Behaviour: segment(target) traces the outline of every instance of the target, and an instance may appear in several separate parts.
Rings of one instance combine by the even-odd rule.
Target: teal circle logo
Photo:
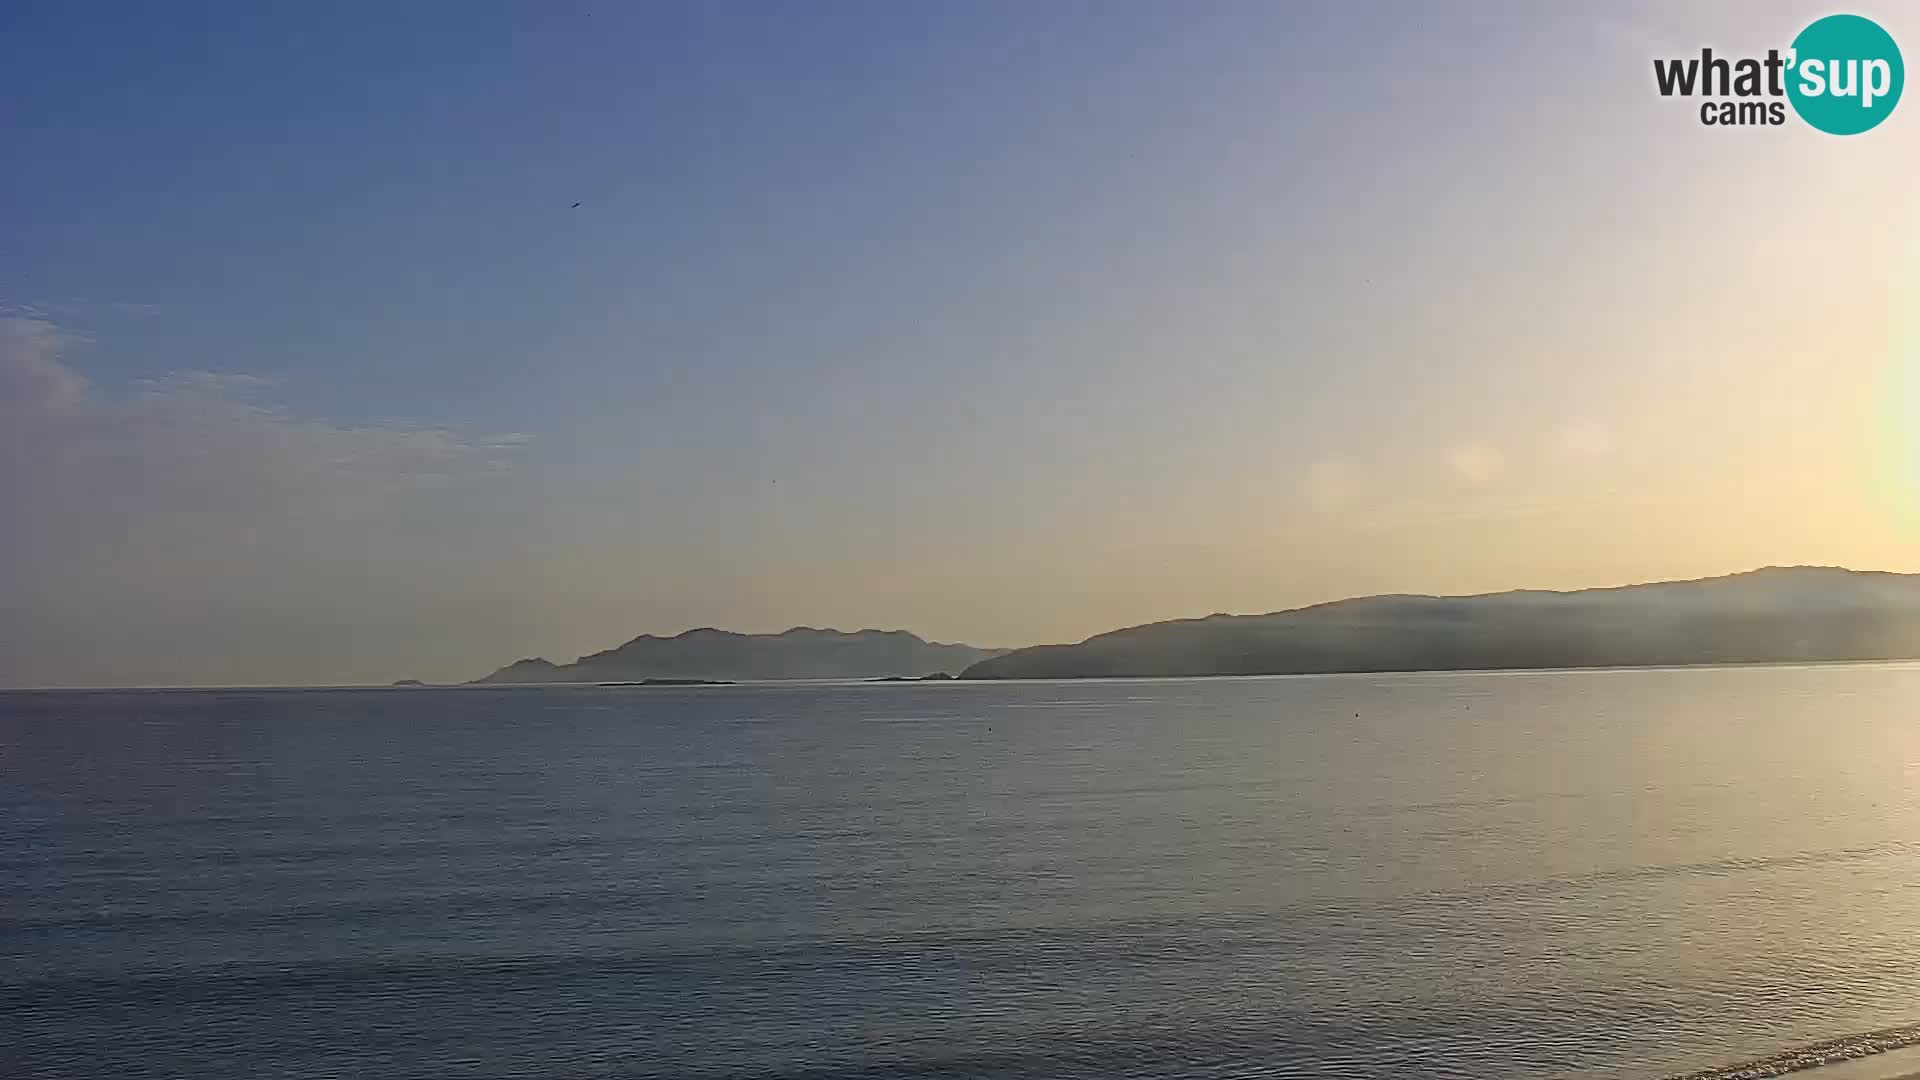
[[[1787,94],[1794,109],[1810,126],[1833,135],[1851,135],[1866,132],[1881,123],[1898,103],[1904,84],[1904,67],[1900,51],[1891,36],[1874,21],[1857,15],[1831,15],[1809,24],[1793,41]]]

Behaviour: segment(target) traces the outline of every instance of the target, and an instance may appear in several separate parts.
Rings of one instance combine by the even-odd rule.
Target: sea
[[[1050,682],[328,690],[9,692],[0,695],[0,1077],[28,1078],[873,1078],[1745,1078],[1920,1047],[1920,665],[1831,666]]]

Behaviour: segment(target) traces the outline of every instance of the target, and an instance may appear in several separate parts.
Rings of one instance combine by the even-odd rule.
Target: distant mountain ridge
[[[866,629],[852,632],[797,626],[778,634],[744,634],[710,628],[693,629],[669,638],[643,634],[615,648],[584,656],[569,664],[556,664],[543,658],[521,659],[474,682],[480,684],[595,682],[632,682],[650,679],[747,680],[915,677],[941,672],[954,673],[1006,651],[927,641],[909,632]]]
[[[1920,658],[1920,575],[1814,567],[1772,567],[1721,577],[1562,592],[1527,590],[1456,597],[1388,595],[1355,598],[1265,615],[1218,616],[1141,625],[1096,636],[1078,644],[1030,647],[981,661],[961,674],[966,679],[1128,677],[1644,666],[1899,659]]]

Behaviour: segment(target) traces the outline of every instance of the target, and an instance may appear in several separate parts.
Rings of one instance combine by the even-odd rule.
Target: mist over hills
[[[1920,658],[1920,576],[1826,567],[1771,567],[1722,577],[1563,592],[1525,590],[1470,596],[1385,595],[1356,598],[1264,615],[1210,617],[1148,624],[1104,633],[1077,644],[1023,648],[977,663],[961,674],[966,679],[1129,677],[1681,665]]]
[[[1008,650],[929,642],[907,631],[792,629],[776,634],[743,634],[704,627],[668,637],[645,635],[563,665],[540,658],[521,659],[473,682],[480,684],[586,683],[667,680],[868,679],[954,673],[973,680],[1603,667],[1907,659],[1920,657],[1920,575],[1815,567],[1771,567],[1727,576],[1569,591],[1520,590],[1467,596],[1389,595],[1359,597],[1268,614],[1173,620],[1114,630],[1077,643]]]
[[[669,637],[641,635],[615,648],[584,656],[569,664],[555,664],[543,658],[522,659],[474,682],[489,684],[638,681],[648,679],[739,680],[838,679],[922,676],[939,672],[954,673],[1006,651],[930,642],[906,631],[861,630],[853,632],[797,627],[778,634],[742,634],[705,627]]]

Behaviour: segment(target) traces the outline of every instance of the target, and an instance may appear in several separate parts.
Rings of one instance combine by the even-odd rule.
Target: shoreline
[[[1668,1080],[1751,1080],[1803,1074],[1823,1080],[1920,1080],[1920,1023],[1858,1033],[1784,1050],[1768,1056],[1731,1065],[1677,1075]]]
[[[928,679],[913,677],[897,680],[857,676],[810,679],[756,679],[714,680],[700,685],[747,687],[782,687],[880,685],[964,685],[987,686],[1010,684],[1247,680],[1429,676],[1528,675],[1867,667],[1896,667],[1920,664],[1920,656],[1888,658],[1760,661],[1733,661],[1691,664],[1602,665],[1568,667],[1436,668],[1251,673],[1057,676]],[[30,686],[0,687],[0,694],[176,693],[241,691],[511,690],[516,689],[603,688],[636,685],[591,681],[489,683],[477,681],[441,683],[421,682],[404,685],[389,683],[177,685],[131,686]]]

